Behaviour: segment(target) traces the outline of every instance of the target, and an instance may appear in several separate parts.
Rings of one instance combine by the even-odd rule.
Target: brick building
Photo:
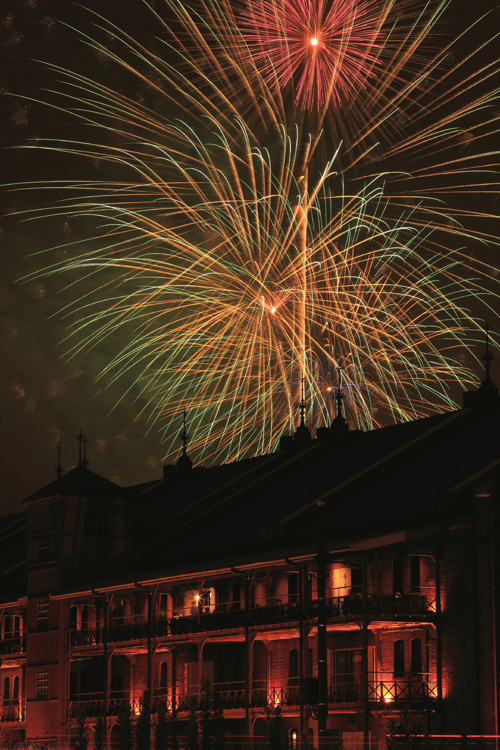
[[[124,489],[90,471],[85,461],[25,500],[25,512],[0,519],[2,574],[0,636],[1,741],[11,744],[20,741],[69,744],[78,713],[88,718],[90,747],[96,717],[105,715],[110,746],[115,742],[118,711],[126,704],[137,714],[145,691],[151,696],[154,722],[159,701],[176,708],[182,736],[190,703],[208,679],[224,710],[225,731],[233,744],[249,736],[257,743],[268,732],[268,717],[279,707],[291,748],[343,740],[345,747],[384,746],[389,718],[399,723],[406,708],[423,733],[498,735],[498,633],[500,590],[498,519],[498,482],[500,474],[500,398],[488,375],[478,391],[467,393],[461,410],[368,432],[350,431],[341,414],[312,437],[303,419],[294,435],[284,437],[279,452],[212,468],[192,468],[185,446],[177,465],[165,467],[163,479]]]

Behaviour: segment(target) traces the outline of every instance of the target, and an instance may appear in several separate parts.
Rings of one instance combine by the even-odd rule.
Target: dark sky
[[[70,239],[75,230],[63,216],[39,223],[21,223],[11,214],[25,207],[44,202],[43,194],[21,194],[5,189],[0,199],[0,368],[0,408],[2,419],[0,454],[0,514],[17,510],[21,499],[55,478],[58,440],[62,443],[61,464],[69,470],[78,459],[78,434],[80,427],[87,436],[90,468],[124,485],[161,477],[162,448],[155,426],[149,433],[146,421],[139,416],[140,406],[130,395],[113,411],[121,392],[103,389],[94,382],[106,358],[106,350],[98,350],[91,356],[76,356],[68,361],[62,343],[65,333],[64,321],[54,315],[64,304],[68,294],[56,280],[32,280],[21,282],[22,277],[40,266],[40,260],[31,254]],[[2,66],[0,74],[0,123],[3,145],[9,149],[1,154],[1,182],[45,178],[51,175],[64,175],[64,162],[53,154],[37,154],[10,149],[14,144],[53,135],[64,137],[69,127],[76,134],[74,121],[33,102],[22,100],[21,95],[44,99],[43,89],[51,79],[43,67],[32,60],[46,60],[98,75],[101,62],[75,41],[73,34],[60,23],[59,19],[78,24],[85,16],[82,10],[68,0],[1,0],[0,5],[0,22]],[[123,14],[124,6],[141,5],[134,2],[108,2],[87,3],[126,24],[130,20]],[[139,32],[142,14],[134,13],[134,26]]]
[[[128,484],[160,477],[163,454],[157,426],[149,427],[133,392],[116,405],[123,394],[115,387],[108,389],[95,381],[106,361],[105,346],[89,355],[78,355],[68,360],[64,343],[65,323],[57,313],[71,297],[71,290],[65,290],[59,279],[20,280],[41,265],[40,258],[32,254],[66,241],[78,230],[62,215],[35,224],[13,217],[14,212],[43,203],[43,194],[5,190],[0,199],[0,408],[2,416],[0,474],[0,514],[20,509],[19,500],[55,478],[58,439],[62,442],[62,464],[66,470],[74,466],[78,456],[77,434],[80,428],[87,436],[90,468],[120,483]],[[97,76],[105,73],[103,61],[81,45],[61,21],[79,25],[87,23],[84,11],[68,0],[0,0],[0,23],[2,67],[0,73],[0,117],[1,141],[5,148],[1,155],[2,182],[66,176],[64,159],[56,154],[37,154],[10,148],[21,142],[37,143],[38,138],[79,134],[73,119],[22,97],[45,99],[42,88],[52,86],[50,75],[36,59],[53,62]],[[138,0],[90,0],[85,3],[139,35],[148,36],[148,20]],[[474,14],[482,3],[485,10],[495,7],[497,0],[479,0],[479,4],[455,0],[457,30],[469,23],[466,14]]]

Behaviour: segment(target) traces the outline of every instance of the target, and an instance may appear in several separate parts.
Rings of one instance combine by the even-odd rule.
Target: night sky
[[[150,428],[138,414],[140,407],[131,394],[113,411],[120,393],[94,383],[106,358],[106,351],[98,350],[90,356],[76,356],[68,361],[64,348],[65,322],[56,314],[70,297],[58,280],[21,281],[22,277],[40,266],[40,260],[31,254],[71,238],[76,229],[63,217],[39,223],[21,223],[11,214],[44,200],[40,195],[4,191],[1,197],[0,293],[0,399],[2,418],[0,476],[1,497],[0,514],[19,510],[20,500],[55,478],[58,440],[62,445],[61,465],[68,471],[78,460],[78,433],[81,428],[88,438],[87,453],[91,469],[119,483],[127,484],[161,478],[162,449],[155,427]],[[14,95],[45,98],[41,88],[48,85],[48,74],[36,60],[46,60],[99,75],[104,63],[90,54],[58,20],[83,24],[84,12],[68,0],[2,0],[0,7],[2,69],[0,77],[2,142],[7,146],[52,135],[63,137],[68,127],[76,134],[75,121]],[[45,178],[50,174],[65,175],[64,161],[51,154],[7,150],[2,153],[2,182]],[[87,3],[126,24],[122,6],[135,4],[107,1]],[[134,24],[140,27],[141,12],[135,15]]]
[[[82,228],[73,226],[63,215],[36,223],[20,221],[15,213],[44,203],[38,192],[6,190],[0,198],[0,363],[0,406],[2,417],[0,476],[1,499],[0,515],[20,509],[19,500],[55,478],[58,440],[62,445],[61,463],[66,471],[78,462],[78,433],[81,428],[88,438],[87,452],[91,469],[119,483],[127,484],[161,478],[163,453],[157,425],[149,425],[140,412],[143,405],[132,391],[116,406],[122,395],[117,385],[108,389],[96,380],[106,361],[106,347],[97,348],[91,356],[80,354],[68,359],[64,342],[67,322],[58,314],[73,294],[58,278],[22,281],[23,277],[41,267],[41,260],[35,253],[73,238]],[[66,177],[65,159],[59,155],[12,149],[18,143],[36,144],[39,138],[51,136],[64,138],[70,128],[72,138],[80,134],[73,118],[21,97],[46,99],[42,89],[56,85],[39,60],[52,62],[96,76],[107,76],[106,62],[85,48],[63,22],[83,26],[89,22],[83,10],[67,0],[0,0],[0,23],[2,66],[0,74],[0,115],[1,141],[7,149],[1,153],[2,183]],[[150,30],[139,0],[94,0],[84,3],[147,39]],[[464,13],[476,12],[479,5],[457,1],[456,28],[468,23]],[[498,0],[480,0],[486,10],[495,6]],[[498,373],[498,363],[494,363],[493,374]],[[172,429],[181,429],[181,422]]]

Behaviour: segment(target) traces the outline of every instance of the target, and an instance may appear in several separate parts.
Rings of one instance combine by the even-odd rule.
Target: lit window
[[[47,700],[48,698],[49,676],[47,668],[42,668],[37,670],[36,675],[36,700]]]

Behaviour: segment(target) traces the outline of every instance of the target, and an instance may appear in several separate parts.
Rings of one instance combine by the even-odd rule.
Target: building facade
[[[167,467],[161,480],[124,490],[80,465],[26,500],[26,513],[2,519],[3,577],[0,629],[1,740],[5,744],[24,742],[66,746],[74,740],[78,718],[85,717],[90,748],[97,719],[104,716],[108,747],[117,746],[118,715],[127,706],[135,718],[149,695],[153,726],[160,702],[175,716],[183,748],[190,709],[210,690],[224,714],[224,730],[230,745],[267,743],[270,722],[278,720],[290,747],[385,747],[389,724],[436,737],[465,734],[493,741],[498,733],[498,632],[499,614],[498,481],[500,461],[500,412],[496,390],[488,400],[472,399],[463,410],[365,434],[349,432],[339,420],[313,437],[305,427],[283,442],[279,453],[212,469],[192,469],[185,450],[177,466]]]

